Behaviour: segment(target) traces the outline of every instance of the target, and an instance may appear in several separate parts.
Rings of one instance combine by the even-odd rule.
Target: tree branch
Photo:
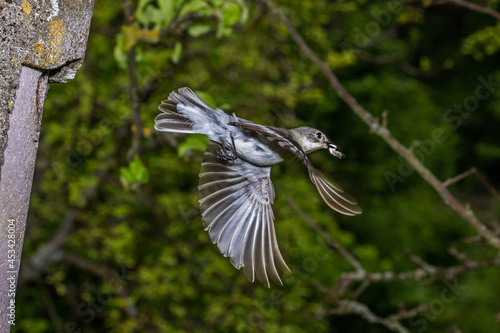
[[[262,0],[283,23],[293,39],[299,46],[301,50],[319,69],[332,86],[337,92],[340,98],[346,102],[353,111],[356,114],[367,124],[372,132],[380,137],[396,152],[405,158],[410,164],[421,176],[441,196],[445,203],[453,209],[473,226],[482,237],[491,245],[500,249],[500,239],[481,222],[477,219],[471,210],[463,206],[434,174],[422,164],[418,158],[407,148],[400,143],[391,133],[387,128],[381,125],[379,119],[375,117],[358,103],[354,97],[347,91],[327,65],[315,53],[307,44],[288,19],[272,0]]]
[[[497,198],[498,200],[498,193],[496,189],[491,185],[483,174],[479,172],[476,173],[477,176],[488,190],[489,190],[493,197]]]
[[[493,17],[497,19],[498,20],[500,20],[500,13],[489,7],[481,6],[477,4],[468,1],[462,0],[444,0],[442,1],[437,1],[430,4],[433,5],[439,5],[449,3],[453,3],[459,6],[467,8],[473,11],[479,12]]]
[[[134,125],[136,129],[132,131],[133,133],[132,143],[127,155],[128,159],[132,160],[134,156],[138,154],[140,150],[140,143],[143,131],[143,127],[140,115],[139,90],[138,80],[136,72],[137,65],[136,60],[135,43],[132,43],[127,51],[129,77],[130,83],[129,91],[131,100],[131,108]],[[133,29],[134,19],[134,14],[131,0],[123,0],[123,5],[125,17],[125,26],[129,29]]]
[[[495,259],[487,262],[477,262],[467,261],[462,265],[445,268],[438,268],[433,266],[434,270],[430,270],[423,268],[419,268],[412,270],[398,273],[392,272],[381,272],[369,273],[363,276],[360,276],[354,272],[345,273],[341,275],[340,280],[355,281],[364,281],[368,280],[371,282],[387,282],[391,281],[412,279],[419,280],[426,277],[432,277],[437,278],[442,277],[450,279],[455,277],[458,275],[468,271],[496,267],[500,267],[500,256]]]
[[[308,215],[299,207],[295,201],[291,199],[287,199],[286,201],[295,212],[305,221],[317,232],[325,237],[326,241],[330,246],[338,251],[351,265],[355,270],[356,274],[363,277],[366,273],[360,262],[344,247],[326,231],[320,226]]]
[[[474,167],[473,167],[467,171],[460,174],[454,177],[446,179],[443,183],[443,185],[447,187],[458,182],[459,181],[467,177],[472,174],[476,173],[477,171],[478,170]]]
[[[380,317],[375,314],[364,304],[360,303],[356,301],[348,300],[340,300],[337,307],[331,310],[331,313],[337,315],[343,315],[356,314],[370,323],[383,325],[388,329],[395,332],[404,333],[411,333],[398,321],[399,317],[395,315],[385,318]]]
[[[60,260],[62,255],[60,248],[66,241],[71,234],[76,216],[79,211],[76,209],[72,209],[67,212],[58,230],[48,243],[38,249],[30,258],[27,264],[23,265],[21,268],[21,272],[19,282],[21,284],[28,280],[38,277],[49,263]]]
[[[128,283],[125,281],[121,281],[119,277],[115,275],[112,271],[108,269],[104,266],[99,266],[77,255],[66,253],[61,257],[64,261],[74,265],[95,275],[100,277],[104,281],[111,281],[114,279],[120,280],[121,284],[124,286]],[[129,317],[133,318],[137,318],[140,312],[132,302],[125,307],[125,311]],[[125,299],[130,298],[130,294],[128,290],[124,287],[116,290],[116,293]]]

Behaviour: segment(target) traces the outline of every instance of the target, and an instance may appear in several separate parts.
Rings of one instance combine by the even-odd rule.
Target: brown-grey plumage
[[[345,215],[354,215],[362,213],[355,199],[338,186],[327,180],[312,166],[307,154],[319,149],[329,149],[330,153],[339,158],[343,157],[336,147],[321,131],[308,127],[301,127],[294,129],[285,129],[261,125],[227,114],[221,110],[211,108],[200,100],[189,88],[181,88],[169,94],[169,99],[162,102],[158,108],[163,112],[155,118],[155,128],[160,131],[184,133],[199,133],[207,135],[211,141],[205,153],[200,174],[200,182],[198,188],[200,196],[199,201],[203,220],[211,239],[238,270],[242,267],[245,274],[253,283],[256,278],[266,286],[270,287],[269,278],[276,283],[282,284],[280,275],[289,270],[278,248],[274,226],[274,217],[271,206],[274,201],[275,193],[270,177],[270,167],[292,157],[299,157],[306,166],[311,180],[326,203],[334,210]]]

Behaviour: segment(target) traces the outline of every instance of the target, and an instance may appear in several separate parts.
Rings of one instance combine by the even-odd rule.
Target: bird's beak
[[[340,159],[344,157],[345,157],[345,155],[339,151],[337,145],[331,142],[328,142],[327,145],[330,153],[336,157]]]

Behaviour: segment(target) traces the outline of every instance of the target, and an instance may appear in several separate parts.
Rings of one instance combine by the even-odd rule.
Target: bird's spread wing
[[[216,154],[222,147],[216,143],[211,142],[205,153],[200,174],[200,182],[198,188],[200,196],[199,201],[203,220],[211,239],[225,256],[230,257],[231,263],[238,269],[243,268],[245,275],[253,282],[256,278],[269,288],[269,277],[278,284],[282,284],[278,269],[282,272],[290,271],[283,259],[278,247],[273,222],[274,218],[271,205],[274,200],[274,190],[270,177],[270,167],[261,167],[255,166],[239,158],[233,161],[225,161],[218,158]]]
[[[241,120],[237,122],[229,122],[229,125],[236,126],[256,136],[257,139],[266,142],[272,149],[277,150],[283,150],[294,155],[296,155],[307,158],[305,153],[297,142],[286,132],[278,128],[267,126],[260,125],[252,122]]]
[[[361,209],[357,204],[357,201],[349,194],[345,192],[337,185],[327,179],[316,170],[310,161],[307,155],[296,141],[286,132],[278,128],[264,126],[252,123],[234,122],[229,125],[237,126],[247,131],[254,133],[263,137],[267,140],[276,144],[280,147],[289,151],[303,160],[308,170],[310,178],[325,202],[334,210],[345,215],[355,215],[363,213]]]

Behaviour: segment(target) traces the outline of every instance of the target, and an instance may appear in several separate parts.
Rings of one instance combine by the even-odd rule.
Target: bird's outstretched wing
[[[363,213],[361,209],[357,204],[357,201],[350,195],[337,185],[330,181],[326,178],[314,168],[307,155],[298,143],[286,132],[279,128],[270,127],[252,123],[238,122],[231,122],[230,125],[239,127],[244,130],[251,132],[278,146],[282,149],[286,149],[297,156],[302,159],[308,170],[310,178],[323,199],[328,205],[332,209],[342,214],[352,216]]]
[[[256,278],[266,286],[270,286],[269,277],[278,284],[282,284],[278,269],[282,272],[290,272],[278,248],[273,221],[274,217],[271,206],[274,200],[274,190],[270,177],[270,167],[259,167],[238,158],[233,161],[225,161],[217,157],[217,152],[222,148],[219,144],[211,142],[205,153],[200,174],[200,182],[198,188],[200,196],[199,201],[203,220],[211,239],[225,256],[230,258],[231,263],[238,269],[242,268],[247,278],[253,282]]]

